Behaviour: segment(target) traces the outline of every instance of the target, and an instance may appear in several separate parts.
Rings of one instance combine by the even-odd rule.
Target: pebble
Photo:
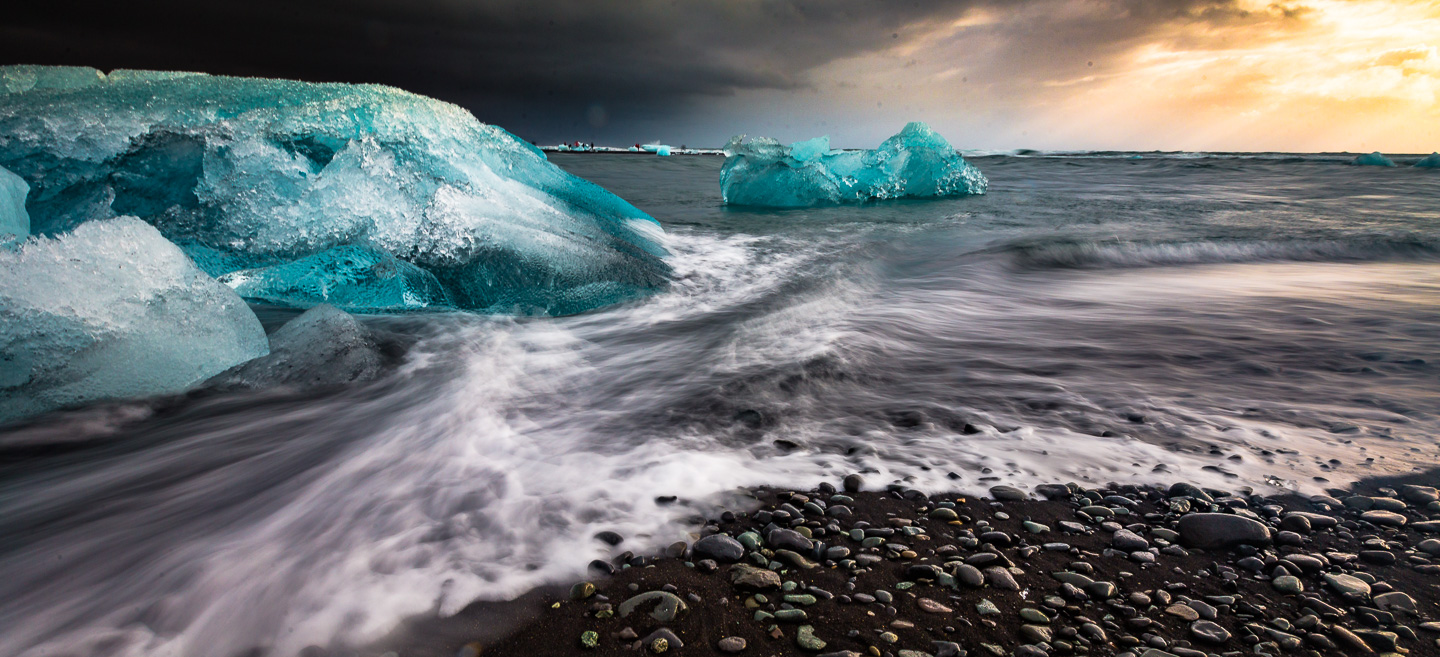
[[[1200,614],[1194,609],[1189,606],[1181,604],[1174,604],[1164,609],[1165,613],[1181,618],[1187,621],[1195,621],[1200,619]]]
[[[1302,582],[1298,577],[1286,575],[1272,579],[1272,585],[1276,590],[1287,594],[1296,595],[1304,591],[1304,587]]]
[[[723,534],[714,534],[697,540],[691,549],[697,557],[712,559],[720,563],[736,563],[744,557],[745,547],[735,539]]]
[[[1407,522],[1407,518],[1401,514],[1386,510],[1372,510],[1361,513],[1361,519],[1378,525],[1396,527],[1404,526]]]
[[[731,583],[737,586],[763,590],[774,589],[781,587],[781,577],[773,571],[745,564],[737,564],[731,568]]]
[[[1270,531],[1265,525],[1255,520],[1234,514],[1208,513],[1192,513],[1181,517],[1178,526],[1182,541],[1191,548],[1212,549],[1224,548],[1242,544],[1265,545],[1271,542]]]
[[[936,614],[953,613],[953,609],[929,598],[920,598],[916,600],[917,606],[924,612]]]
[[[1229,640],[1231,636],[1230,632],[1215,622],[1208,620],[1197,620],[1190,625],[1190,633],[1197,638],[1212,643],[1223,643]]]
[[[1001,613],[997,606],[994,603],[987,599],[982,599],[980,602],[976,603],[976,610],[981,615],[997,615]]]
[[[814,627],[810,625],[802,625],[797,629],[796,636],[796,642],[799,647],[805,650],[814,651],[818,652],[826,647],[827,643],[816,636]]]
[[[1026,495],[1022,490],[1009,486],[999,485],[990,488],[989,492],[992,498],[998,501],[1022,501],[1026,499]]]
[[[1355,576],[1340,574],[1332,574],[1326,573],[1323,577],[1326,583],[1334,590],[1344,596],[1350,596],[1362,598],[1368,598],[1371,591],[1370,585]]]
[[[580,637],[580,642],[583,648],[592,649],[597,648],[599,641],[599,634],[592,630],[583,632]]]
[[[722,638],[718,643],[717,646],[720,651],[727,653],[738,653],[744,651],[748,645],[744,637],[734,636]]]
[[[984,571],[986,581],[991,587],[1002,590],[1016,591],[1021,589],[1011,573],[1006,569],[998,567],[991,567]]]
[[[628,616],[643,605],[655,604],[654,608],[649,615],[659,622],[670,622],[687,609],[685,602],[675,594],[663,591],[650,591],[635,596],[621,603],[617,609],[619,616],[623,618]]]

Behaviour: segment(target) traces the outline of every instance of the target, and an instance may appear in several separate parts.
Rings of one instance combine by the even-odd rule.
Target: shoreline
[[[392,651],[403,657],[466,655],[813,655],[903,657],[1041,657],[1065,655],[1129,655],[1147,657],[1259,654],[1440,654],[1440,599],[1440,539],[1440,508],[1440,470],[1422,474],[1364,480],[1334,495],[1262,497],[1177,483],[1171,486],[1040,487],[1041,496],[998,485],[990,495],[925,494],[900,487],[859,492],[839,481],[808,491],[756,488],[754,511],[726,512],[708,521],[689,544],[675,544],[661,554],[635,556],[616,543],[611,566],[593,562],[588,582],[536,589],[513,601],[474,603],[452,617],[413,619],[360,655]]]

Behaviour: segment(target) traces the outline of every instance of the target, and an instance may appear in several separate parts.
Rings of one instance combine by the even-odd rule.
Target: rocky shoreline
[[[391,648],[401,655],[795,655],[902,657],[1045,657],[1071,655],[1119,655],[1127,657],[1368,654],[1440,655],[1440,503],[1440,492],[1415,482],[1311,496],[1260,497],[1247,489],[1223,491],[1179,483],[1169,487],[1050,485],[1030,493],[999,485],[986,497],[926,494],[899,486],[864,493],[858,474],[841,483],[803,492],[769,488],[754,490],[754,510],[725,513],[705,524],[693,544],[678,543],[656,556],[624,552],[624,537],[604,532],[596,538],[615,546],[615,558],[591,563],[592,578],[567,590],[538,591],[516,603],[525,609],[506,636],[465,641],[463,629],[422,641],[419,626]]]

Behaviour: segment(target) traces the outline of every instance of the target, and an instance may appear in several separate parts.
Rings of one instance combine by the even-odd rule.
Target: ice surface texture
[[[15,243],[28,236],[30,229],[30,222],[25,204],[30,187],[23,179],[4,168],[0,168],[0,247]]]
[[[385,252],[362,246],[346,245],[288,263],[261,268],[236,271],[220,276],[219,280],[246,298],[295,307],[304,307],[322,303],[374,311],[402,311],[451,306],[450,297],[433,274]]]
[[[1440,152],[1431,152],[1433,153],[1412,165],[1417,168],[1440,168]]]
[[[1353,159],[1350,164],[1358,166],[1372,166],[1395,167],[1395,163],[1390,159],[1377,151],[1371,153],[1360,155]]]
[[[773,207],[799,207],[911,197],[939,197],[984,194],[988,181],[978,169],[966,162],[944,138],[922,122],[913,122],[871,151],[831,151],[827,136],[785,146],[771,138],[757,138],[747,141],[743,135],[732,138],[725,148],[726,159],[720,179],[723,200],[728,204]]]
[[[463,108],[392,88],[140,71],[118,71],[107,76],[91,69],[5,66],[0,72],[7,93],[0,96],[0,163],[31,184],[31,233],[54,235],[95,219],[121,214],[139,216],[188,252],[212,275],[297,262],[347,245],[390,256],[436,277],[450,302],[461,308],[521,314],[571,314],[648,293],[666,284],[669,276],[659,223],[623,200],[550,164],[539,150],[497,127],[482,124]],[[323,256],[294,269],[318,279],[329,262],[353,274],[353,258]],[[358,310],[391,308],[388,294],[381,308],[358,305],[370,297],[359,293],[327,302]],[[287,295],[273,300],[305,307],[327,298]]]
[[[235,292],[202,273],[184,253],[151,226],[129,217],[87,223],[60,238],[33,238],[15,249],[0,251],[0,421],[94,400],[174,393],[238,364],[269,353],[266,336],[256,316]]]

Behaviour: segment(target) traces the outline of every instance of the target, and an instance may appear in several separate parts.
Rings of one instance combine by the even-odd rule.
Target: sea
[[[475,600],[504,600],[585,575],[587,562],[618,550],[592,536],[617,531],[637,553],[687,539],[719,505],[742,503],[744,486],[809,487],[860,472],[869,486],[983,494],[993,484],[1190,482],[1215,488],[1314,494],[1364,478],[1410,473],[1440,462],[1440,170],[1356,166],[1343,155],[1010,152],[969,156],[991,181],[985,196],[787,210],[728,207],[720,201],[720,157],[552,153],[552,162],[631,201],[664,225],[675,281],[651,298],[564,318],[490,317],[461,313],[362,317],[398,356],[378,381],[323,391],[268,390],[103,404],[60,412],[0,431],[0,655],[291,656],[310,645],[357,651],[390,634],[407,618],[453,614]],[[296,312],[256,307],[271,331]]]

